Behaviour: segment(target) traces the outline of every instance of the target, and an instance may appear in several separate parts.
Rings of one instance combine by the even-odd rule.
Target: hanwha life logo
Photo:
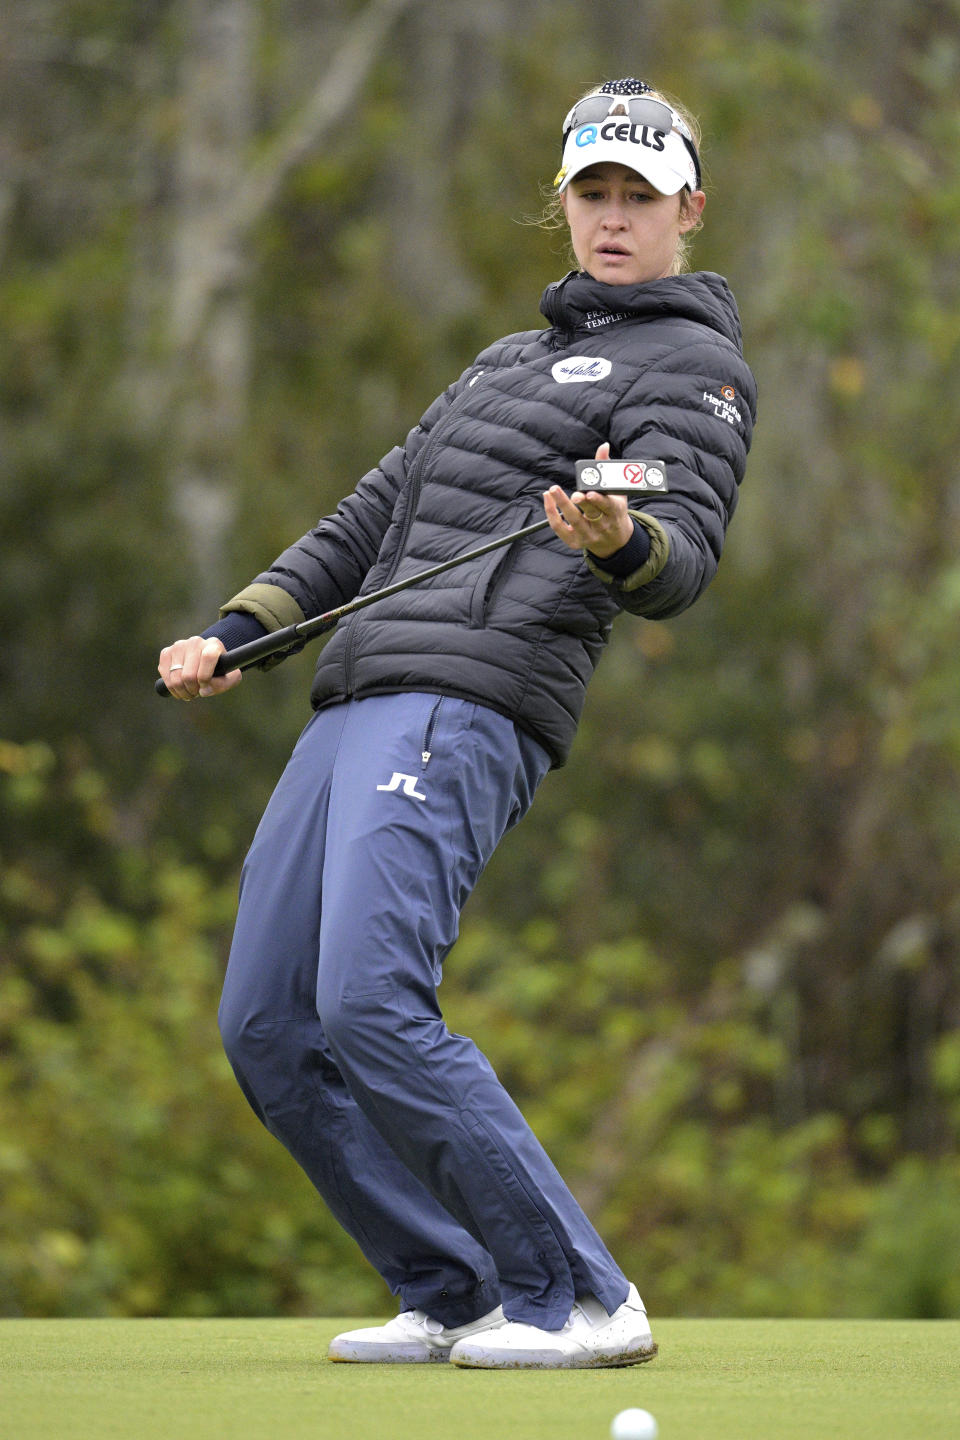
[[[585,356],[573,356],[554,364],[551,372],[554,380],[561,384],[572,383],[587,383],[600,381],[610,374],[612,369],[612,362],[604,358]]]
[[[715,395],[707,391],[703,392],[703,402],[706,407],[711,409],[717,418],[723,420],[732,426],[742,425],[742,415],[735,402],[736,394],[734,387],[727,385],[721,385],[719,395]]]

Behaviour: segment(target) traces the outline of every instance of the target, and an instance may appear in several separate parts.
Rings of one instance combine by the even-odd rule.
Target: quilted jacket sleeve
[[[404,493],[411,467],[430,432],[448,408],[459,382],[434,401],[415,428],[410,431],[403,446],[395,447],[359,481],[354,491],[337,505],[338,509],[287,549],[247,587],[221,607],[221,615],[237,611],[253,614],[269,632],[329,610],[354,599],[375,564],[386,532],[402,513]]]
[[[756,415],[756,386],[751,371],[736,348],[720,336],[699,338],[684,346],[667,348],[641,375],[613,412],[610,440],[613,454],[619,458],[659,459],[668,470],[669,492],[643,501],[638,516],[651,533],[652,561],[633,575],[617,579],[602,570],[602,561],[590,565],[597,575],[613,587],[624,609],[655,620],[679,614],[696,600],[716,573],[728,523],[734,512]]]

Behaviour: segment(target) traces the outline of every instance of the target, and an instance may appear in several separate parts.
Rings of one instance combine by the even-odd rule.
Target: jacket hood
[[[615,286],[596,280],[587,273],[572,271],[546,288],[540,303],[540,311],[556,329],[571,335],[593,332],[613,322],[628,319],[655,319],[668,315],[675,318],[685,318],[715,330],[741,349],[742,337],[740,318],[735,299],[725,279],[714,272],[696,272],[633,285]]]

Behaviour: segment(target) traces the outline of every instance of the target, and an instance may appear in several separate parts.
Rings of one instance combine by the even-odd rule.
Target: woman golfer
[[[492,343],[338,507],[223,608],[218,624],[161,651],[159,674],[180,700],[226,692],[241,674],[212,675],[223,650],[338,605],[547,515],[549,529],[354,614],[337,628],[320,655],[312,690],[313,714],[268,805],[243,870],[238,916],[219,1018],[226,1051],[254,1112],[299,1162],[333,1213],[400,1300],[400,1314],[384,1326],[337,1336],[330,1358],[358,1362],[443,1361],[480,1368],[621,1366],[650,1359],[656,1351],[643,1305],[475,1044],[446,1030],[435,992],[464,904],[501,837],[525,814],[545,773],[567,759],[591,676],[621,610],[652,619],[678,615],[713,578],[745,465],[755,408],[755,384],[742,356],[737,308],[724,280],[713,273],[682,273],[685,238],[699,226],[705,198],[691,123],[640,80],[609,82],[576,104],[565,119],[557,193],[579,267],[547,288],[540,305],[548,325]],[[575,460],[611,457],[653,467],[659,487],[630,496],[575,489]]]

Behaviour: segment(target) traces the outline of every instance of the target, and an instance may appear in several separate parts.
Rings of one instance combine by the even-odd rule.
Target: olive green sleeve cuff
[[[243,590],[221,607],[220,618],[231,612],[240,612],[250,614],[271,633],[289,626],[301,623],[305,617],[299,605],[288,592],[281,587],[263,583],[254,583]]]
[[[594,575],[606,584],[613,585],[626,592],[636,590],[656,578],[664,567],[669,557],[670,545],[668,535],[658,520],[643,512],[630,510],[629,514],[646,529],[650,539],[650,553],[643,566],[625,577],[616,577],[602,568],[602,563],[585,551],[584,556],[588,567]]]

